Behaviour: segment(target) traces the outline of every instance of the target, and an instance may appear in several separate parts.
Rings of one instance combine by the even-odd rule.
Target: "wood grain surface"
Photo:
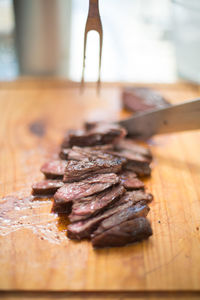
[[[28,216],[28,220],[37,225],[37,230],[34,230],[34,225],[23,223],[21,227],[13,225],[0,238],[0,289],[6,291],[98,291],[161,292],[165,293],[159,299],[173,299],[174,294],[166,294],[166,292],[187,291],[181,299],[198,299],[200,288],[200,131],[157,136],[150,141],[150,146],[154,156],[152,177],[146,181],[147,188],[154,194],[154,199],[149,216],[154,234],[148,241],[120,248],[94,250],[88,241],[76,242],[68,240],[65,236],[65,228],[50,212],[51,202],[47,201],[25,210],[24,219]],[[30,193],[32,183],[42,177],[39,171],[42,162],[54,155],[64,133],[67,128],[80,126],[83,120],[94,118],[114,119],[124,117],[128,114],[121,110],[120,99],[120,85],[104,84],[100,97],[97,97],[93,86],[88,86],[85,92],[81,95],[76,85],[57,81],[23,81],[14,83],[0,84],[0,115],[1,120],[0,133],[0,191],[2,198],[7,195],[24,196]],[[171,102],[176,103],[200,96],[200,90],[198,86],[180,83],[176,85],[150,85],[163,94]],[[42,231],[48,222],[57,224],[53,229],[52,238],[46,238]],[[15,222],[14,203],[11,197],[8,213],[13,213],[11,222]],[[139,295],[135,294],[134,299],[146,299],[146,295]],[[157,299],[155,294],[149,294],[149,299]],[[130,295],[122,295],[120,299],[129,299]],[[104,299],[115,299],[108,294]],[[91,299],[101,299],[100,295],[94,296]],[[79,295],[68,298],[79,299]],[[1,206],[6,200],[1,200]],[[48,295],[45,299],[52,298]]]
[[[78,300],[134,300],[189,300],[199,300],[199,293],[190,291],[191,292],[155,292],[157,291],[151,292],[119,292],[121,291],[115,292],[77,292],[40,292],[42,291],[36,292],[11,292],[8,291],[0,293],[0,295],[3,299],[10,300],[20,299],[21,300],[33,299],[42,300],[51,300],[60,299],[65,300],[69,299]]]

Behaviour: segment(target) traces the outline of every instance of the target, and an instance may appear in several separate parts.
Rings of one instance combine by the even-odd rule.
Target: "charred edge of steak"
[[[151,226],[148,220],[144,217],[140,217],[138,218],[129,220],[122,223],[111,228],[96,236],[91,240],[92,242],[93,247],[99,248],[102,247],[111,247],[122,246],[145,239],[152,235],[152,231]]]
[[[63,180],[63,175],[59,175],[47,173],[45,174],[44,172],[45,178],[45,179],[50,180]]]
[[[42,181],[35,183],[32,186],[32,194],[35,195],[54,195],[54,194],[57,190],[59,188],[65,184],[61,181],[55,180],[42,180]]]
[[[102,233],[107,230],[126,221],[140,217],[146,217],[149,212],[150,208],[145,204],[143,204],[139,202],[133,206],[126,208],[123,210],[119,212],[117,212],[111,216],[102,221],[95,232],[91,235],[92,238],[97,235]]]

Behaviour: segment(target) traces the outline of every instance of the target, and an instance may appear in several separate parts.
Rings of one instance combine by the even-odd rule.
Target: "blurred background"
[[[102,65],[102,81],[147,82],[174,82],[182,78],[194,82],[200,83],[200,0],[100,0],[99,3],[104,33]],[[80,81],[81,76],[83,53],[83,37],[88,8],[88,0],[0,0],[0,80],[4,81],[16,79],[20,76],[37,76],[58,77],[76,81]],[[94,32],[90,32],[88,38],[86,69],[86,80],[93,81],[97,80],[98,57],[98,35]]]

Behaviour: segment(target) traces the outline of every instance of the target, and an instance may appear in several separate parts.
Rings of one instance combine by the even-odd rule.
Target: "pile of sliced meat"
[[[152,235],[152,230],[149,222],[146,217],[149,211],[148,203],[152,200],[152,195],[146,192],[140,177],[149,176],[151,172],[150,164],[152,159],[149,149],[139,145],[130,139],[126,138],[126,130],[118,125],[103,123],[87,123],[83,129],[79,130],[72,130],[68,131],[61,146],[59,155],[59,159],[47,162],[41,167],[41,172],[45,175],[46,179],[33,185],[32,188],[34,195],[54,195],[54,199],[52,212],[65,214],[71,223],[68,225],[67,236],[71,239],[79,240],[84,239],[90,239],[94,247],[99,247],[122,246],[134,242],[145,239]]]

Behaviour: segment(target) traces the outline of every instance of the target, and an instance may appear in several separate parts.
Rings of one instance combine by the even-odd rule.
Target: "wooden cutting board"
[[[186,297],[198,299],[200,288],[200,131],[158,136],[153,138],[149,143],[154,156],[152,177],[145,181],[149,191],[153,193],[155,199],[150,206],[151,210],[148,217],[151,221],[154,234],[148,241],[120,248],[94,250],[88,241],[76,242],[66,239],[66,225],[50,213],[51,201],[30,204],[29,200],[16,200],[13,196],[23,197],[30,194],[32,182],[36,181],[42,177],[39,171],[42,162],[54,155],[66,129],[80,126],[83,120],[94,118],[112,119],[124,117],[128,114],[121,110],[120,99],[120,85],[104,85],[99,98],[91,84],[81,96],[76,84],[65,83],[64,81],[21,81],[19,82],[0,84],[0,117],[1,121],[0,134],[0,188],[1,198],[11,194],[12,197],[1,200],[1,206],[6,208],[6,218],[0,230],[4,235],[0,237],[0,289],[8,291],[73,291],[84,292],[89,291],[138,292],[181,292],[186,291],[182,299]],[[200,90],[198,86],[180,83],[172,85],[148,85],[159,91],[173,104],[200,96]]]

